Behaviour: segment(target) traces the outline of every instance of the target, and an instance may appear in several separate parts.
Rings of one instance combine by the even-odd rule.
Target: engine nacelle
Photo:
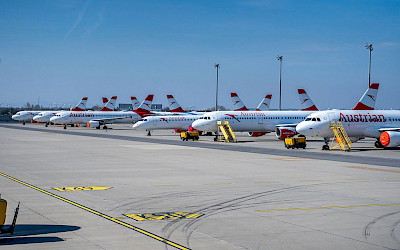
[[[381,144],[385,147],[395,147],[400,146],[400,132],[396,131],[384,131],[386,132],[382,132],[380,136],[380,140]]]
[[[98,121],[88,121],[87,123],[87,127],[91,127],[92,128],[96,127],[100,127],[100,122]]]
[[[280,139],[284,139],[288,137],[292,137],[296,135],[297,133],[295,127],[277,127],[275,133],[276,131],[276,136]]]
[[[248,132],[248,135],[251,137],[257,137],[265,135],[267,132]]]

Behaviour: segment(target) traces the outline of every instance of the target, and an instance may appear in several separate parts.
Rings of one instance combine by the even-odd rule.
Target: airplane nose
[[[312,130],[312,128],[302,122],[300,122],[296,127],[297,134],[298,133],[304,135],[310,135]]]
[[[42,117],[38,116],[34,116],[32,119],[35,121],[40,121],[41,119],[40,118]]]
[[[137,129],[141,126],[140,125],[138,122],[136,123],[132,126],[132,128]]]

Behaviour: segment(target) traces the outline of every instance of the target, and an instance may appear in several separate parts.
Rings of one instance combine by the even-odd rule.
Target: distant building
[[[132,104],[126,104],[120,103],[118,107],[119,110],[127,110],[131,111],[133,108]]]
[[[162,104],[151,104],[151,110],[158,111],[162,111]]]

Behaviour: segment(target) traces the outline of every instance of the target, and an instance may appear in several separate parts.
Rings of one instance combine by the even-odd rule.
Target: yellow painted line
[[[155,187],[161,187],[174,186],[181,186],[179,185],[152,185]]]
[[[350,178],[348,179],[344,179],[347,180],[367,180],[369,179],[361,178],[357,178],[359,179],[355,178],[355,179]]]
[[[297,182],[315,182],[324,181],[322,180],[302,180],[300,181]]]
[[[234,183],[211,183],[209,184],[203,184],[206,185],[229,185]]]
[[[280,183],[277,181],[272,181],[268,182],[252,182],[257,184],[262,183]]]
[[[383,178],[386,179],[400,179],[400,177],[394,177],[392,178]]]
[[[81,187],[53,187],[53,189],[54,189],[61,192],[70,191],[83,191],[100,190],[106,190],[112,188],[110,187],[106,187],[88,186],[83,186]]]
[[[112,218],[112,217],[75,202],[54,194],[45,190],[29,184],[5,174],[0,172],[0,175],[21,184],[43,193],[65,202],[77,207],[106,219],[128,228],[145,235],[151,238],[162,242],[170,246],[177,248],[177,249],[188,250],[189,248],[183,246],[162,237],[142,229],[129,224],[122,221],[117,218]]]
[[[400,171],[398,170],[383,169],[377,168],[364,167],[356,166],[346,166],[346,168],[360,169],[365,170],[378,171],[385,172],[396,173],[400,173]]]
[[[352,208],[363,207],[367,207],[386,206],[396,206],[400,205],[400,203],[395,203],[391,204],[381,204],[363,205],[344,206],[334,206],[320,207],[302,208],[298,208],[282,209],[278,209],[260,210],[255,210],[259,212],[270,211],[284,211],[303,210],[310,210],[321,209],[325,209],[344,208]]]

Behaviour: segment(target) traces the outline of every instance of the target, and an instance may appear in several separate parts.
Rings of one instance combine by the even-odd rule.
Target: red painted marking
[[[298,94],[306,94],[306,91],[303,89],[298,89]]]

